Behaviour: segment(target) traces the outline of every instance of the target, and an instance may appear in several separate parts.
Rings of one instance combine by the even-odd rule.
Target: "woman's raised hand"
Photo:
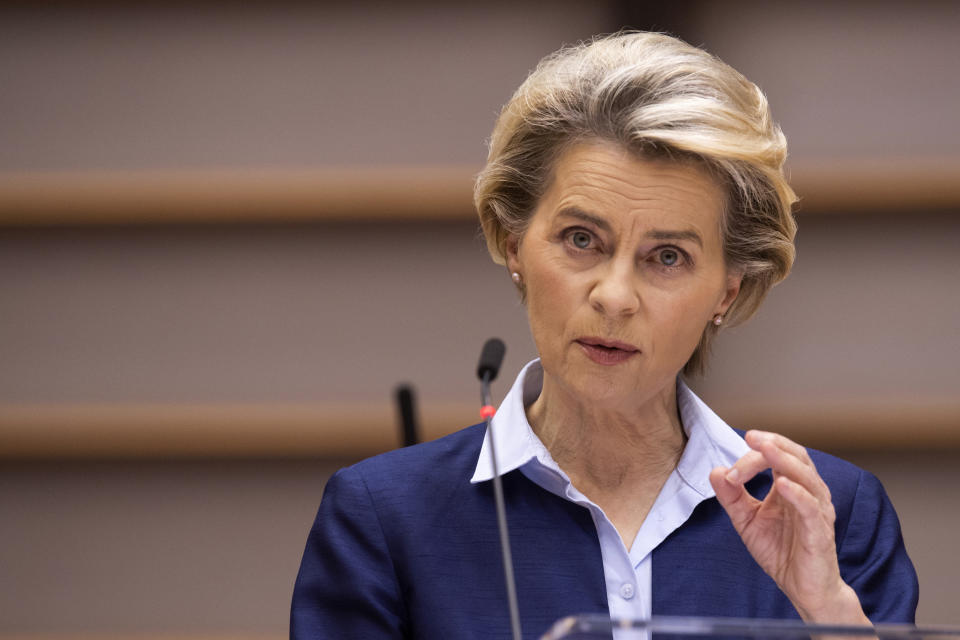
[[[748,431],[745,439],[751,450],[729,468],[719,466],[711,471],[710,480],[719,501],[726,511],[738,533],[755,560],[789,598],[804,620],[811,622],[843,624],[870,624],[853,589],[843,581],[839,571],[834,530],[835,514],[829,490],[817,471],[805,448],[778,434],[759,431]],[[743,485],[766,468],[773,470],[774,483],[763,501],[751,497]]]

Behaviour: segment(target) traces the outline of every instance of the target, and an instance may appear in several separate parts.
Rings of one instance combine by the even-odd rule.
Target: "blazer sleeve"
[[[366,484],[359,472],[351,467],[336,473],[328,482],[315,520],[310,532],[294,589],[291,611],[290,636],[292,640],[317,640],[331,638],[384,639],[403,638],[405,625],[401,592],[382,527]]]
[[[879,480],[872,474],[861,470],[846,528],[838,544],[838,558],[842,576],[858,595],[865,612],[873,623],[914,623],[919,591],[917,576],[905,548],[897,515]]]

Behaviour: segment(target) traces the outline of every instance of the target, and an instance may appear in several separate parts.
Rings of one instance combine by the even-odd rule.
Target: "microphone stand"
[[[495,447],[492,420],[495,410],[491,402],[490,389],[490,383],[496,372],[485,370],[481,379],[481,392],[482,402],[481,415],[485,420],[487,432],[489,436],[490,455],[493,471],[493,486],[506,586],[513,640],[522,640],[518,606],[516,590],[506,517],[502,483],[499,471]]]

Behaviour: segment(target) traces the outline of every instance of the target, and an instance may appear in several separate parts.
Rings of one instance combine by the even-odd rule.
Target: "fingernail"
[[[739,479],[739,473],[736,468],[732,468],[726,475],[725,478],[729,483],[736,484]]]

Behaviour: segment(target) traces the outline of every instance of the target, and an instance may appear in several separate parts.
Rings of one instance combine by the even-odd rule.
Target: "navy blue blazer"
[[[411,639],[506,639],[511,637],[491,482],[471,484],[484,433],[484,425],[477,425],[436,441],[383,454],[337,472],[328,483],[306,545],[292,600],[291,637],[297,640],[406,638]],[[571,614],[608,613],[601,552],[590,512],[539,487],[516,470],[502,478],[524,638],[539,638],[555,620]],[[749,554],[716,498],[700,503],[688,521],[654,550],[652,560],[652,614],[778,618],[799,618],[793,606]],[[917,577],[903,545],[898,519],[877,478],[840,459],[810,450],[813,461],[831,491],[836,513],[836,537],[841,575],[855,590],[869,618],[875,622],[913,622],[918,596]],[[761,498],[769,489],[772,477],[768,471],[746,485],[753,495]]]

